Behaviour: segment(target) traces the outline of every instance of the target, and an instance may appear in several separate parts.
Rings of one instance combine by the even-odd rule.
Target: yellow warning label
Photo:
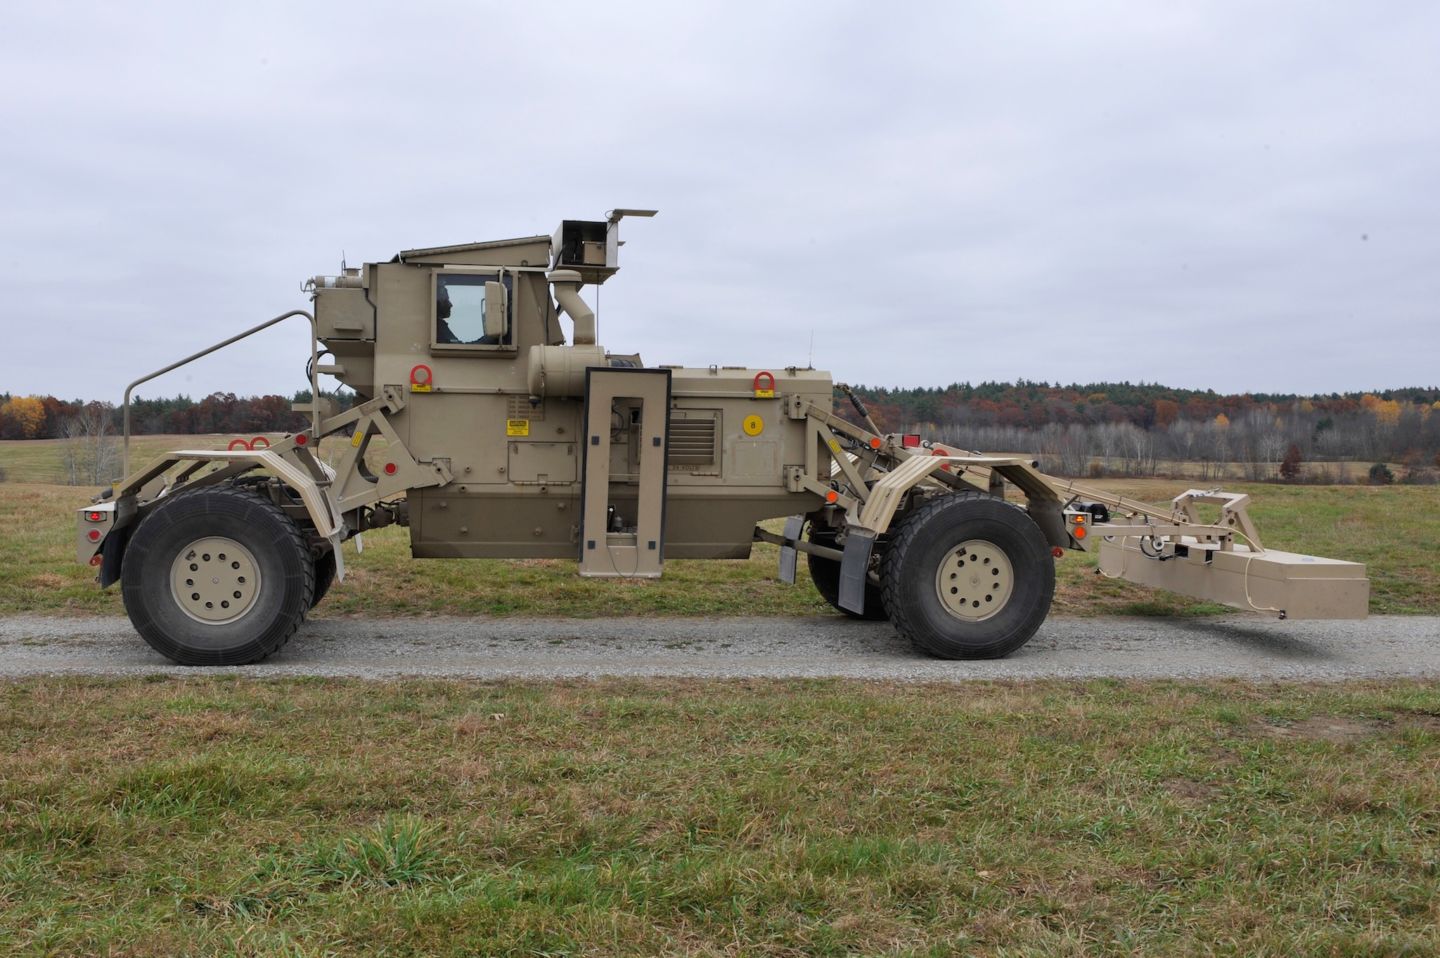
[[[363,430],[357,428],[352,435],[351,445],[357,448],[361,446],[364,434]]]
[[[841,450],[840,444],[834,439],[828,441],[828,445],[833,453],[840,454]]]
[[[771,399],[776,395],[773,389],[754,388],[754,395],[756,399]]]
[[[749,415],[743,420],[742,427],[744,431],[747,435],[754,436],[758,435],[763,431],[764,425],[763,419],[757,415]]]
[[[529,420],[523,419],[506,419],[506,435],[510,437],[528,437],[530,430],[530,425]]]
[[[410,389],[414,393],[428,393],[432,391],[432,386],[428,383],[411,383]]]

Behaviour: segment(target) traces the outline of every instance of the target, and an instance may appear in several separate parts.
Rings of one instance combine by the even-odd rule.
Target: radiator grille
[[[676,419],[672,418],[669,425],[669,439],[668,464],[672,467],[692,467],[713,466],[716,461],[716,420],[712,415],[704,418]]]

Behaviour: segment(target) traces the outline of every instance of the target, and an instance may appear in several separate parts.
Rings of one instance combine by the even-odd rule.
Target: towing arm
[[[843,515],[840,605],[861,612],[865,581],[875,575],[874,550],[914,495],[933,496],[957,489],[981,489],[1003,498],[1007,484],[1022,491],[1025,509],[1055,551],[1099,549],[1098,573],[1243,609],[1294,618],[1363,618],[1367,614],[1369,585],[1364,564],[1267,549],[1249,512],[1248,495],[1193,488],[1174,498],[1167,509],[1042,473],[1031,460],[950,450],[935,443],[907,445],[903,436],[883,435],[854,425],[809,402],[793,396],[789,415],[807,420],[806,465],[788,467],[787,487],[816,493],[826,508]],[[798,523],[780,536],[757,529],[756,538],[781,544],[782,577],[793,582],[796,551],[815,551],[801,539]],[[1214,507],[1217,514],[1207,521],[1201,507]]]

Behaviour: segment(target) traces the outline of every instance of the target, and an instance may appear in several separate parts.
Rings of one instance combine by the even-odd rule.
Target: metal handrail
[[[318,349],[316,322],[314,316],[306,310],[293,310],[278,316],[138,379],[127,386],[124,394],[123,413],[122,476],[129,477],[129,446],[131,425],[130,408],[131,392],[138,386],[270,327],[293,316],[304,316],[309,320],[311,335],[311,358],[308,375],[311,388],[312,424],[318,430],[319,416],[318,375],[316,364]]]

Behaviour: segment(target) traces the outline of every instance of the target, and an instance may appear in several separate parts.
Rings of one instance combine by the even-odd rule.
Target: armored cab
[[[828,406],[833,386],[827,373],[800,368],[752,369],[718,365],[698,369],[648,364],[633,350],[611,352],[596,341],[596,317],[579,290],[604,283],[617,272],[618,229],[624,210],[603,221],[565,221],[554,235],[409,250],[345,276],[313,280],[317,336],[334,359],[330,371],[365,401],[377,395],[377,384],[407,392],[406,406],[388,422],[418,462],[443,464],[452,481],[408,492],[412,552],[418,557],[581,558],[583,575],[658,575],[664,558],[743,558],[749,554],[756,521],[804,510],[812,495],[784,484],[784,464],[804,462],[804,419],[785,415],[784,396]]]

